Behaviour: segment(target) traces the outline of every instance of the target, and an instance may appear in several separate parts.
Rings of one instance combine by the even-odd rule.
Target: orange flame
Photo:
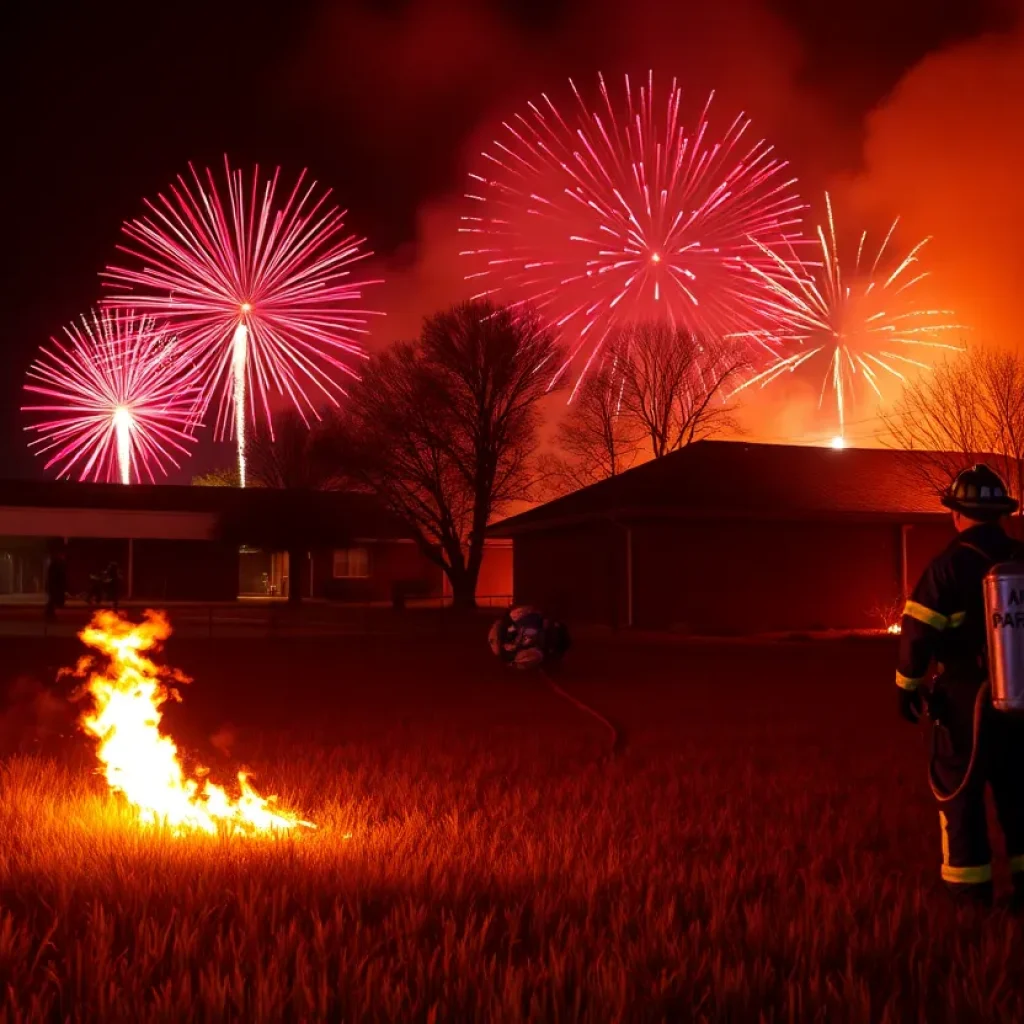
[[[901,623],[896,622],[889,625],[887,629],[887,634],[897,635],[901,635]]]
[[[233,800],[225,789],[204,779],[205,769],[197,769],[198,778],[189,778],[181,765],[174,740],[158,731],[164,702],[182,699],[171,683],[188,683],[188,678],[176,670],[155,664],[147,654],[159,651],[172,630],[164,613],[147,610],[143,622],[136,624],[112,611],[100,611],[79,635],[83,642],[104,657],[85,655],[73,673],[86,680],[80,692],[90,694],[95,706],[81,716],[81,728],[98,741],[97,753],[110,788],[123,794],[138,811],[141,823],[164,824],[176,831],[196,829],[215,834],[221,828],[249,833],[314,825],[274,806],[275,797],[264,798],[249,784],[246,772],[238,772],[240,796]]]

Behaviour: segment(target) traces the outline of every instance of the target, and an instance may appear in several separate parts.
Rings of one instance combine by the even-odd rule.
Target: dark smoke
[[[754,118],[753,132],[772,140],[781,156],[800,166],[799,174],[825,180],[842,132],[828,125],[823,107],[798,81],[804,55],[796,35],[762,4],[748,0],[718,4],[664,4],[656,0],[601,0],[540,8],[531,17],[515,16],[471,0],[420,0],[382,11],[324,9],[301,56],[293,63],[293,100],[335,113],[341,146],[348,130],[359,147],[359,157],[384,168],[379,186],[402,201],[411,178],[427,195],[416,206],[415,242],[402,245],[386,260],[388,321],[375,338],[378,343],[414,333],[424,313],[468,294],[456,254],[465,173],[500,124],[544,91],[568,104],[568,78],[572,76],[586,92],[593,88],[598,70],[615,80],[627,72],[636,80],[653,70],[662,92],[676,76],[696,109],[714,88],[713,120],[722,130],[743,109]],[[804,141],[814,141],[797,160]]]
[[[564,97],[567,76],[589,88],[596,74],[643,76],[650,68],[664,86],[676,75],[696,103],[715,88],[717,117],[725,119],[744,109],[754,118],[754,128],[791,161],[810,209],[809,228],[822,216],[822,191],[831,189],[839,220],[848,232],[866,227],[876,239],[897,213],[903,217],[894,241],[904,252],[924,234],[936,236],[925,254],[934,272],[935,302],[957,309],[982,337],[1020,343],[1013,324],[1021,271],[1022,201],[1016,178],[1024,146],[1017,122],[1024,97],[1024,55],[1019,34],[991,35],[924,57],[900,78],[900,69],[927,49],[1007,17],[995,0],[977,4],[971,17],[939,15],[931,5],[868,3],[829,5],[829,15],[811,16],[798,0],[671,4],[650,0],[536,4],[531,14],[469,0],[416,0],[354,11],[326,5],[291,72],[291,100],[337,118],[339,145],[353,144],[353,157],[382,168],[379,188],[416,211],[413,242],[402,244],[385,259],[388,319],[375,344],[413,334],[425,312],[465,296],[456,232],[466,171],[501,121],[543,91]],[[774,440],[809,439],[824,430],[817,411],[821,380],[795,376],[780,381],[751,404],[745,421],[752,435]],[[852,27],[861,33],[846,50],[832,38]],[[843,51],[843,67],[829,79],[830,53]],[[865,105],[892,89],[865,121]],[[905,31],[900,45],[885,34],[894,26]],[[871,443],[875,427],[867,423],[859,440]],[[854,415],[866,422],[875,410],[864,408]]]

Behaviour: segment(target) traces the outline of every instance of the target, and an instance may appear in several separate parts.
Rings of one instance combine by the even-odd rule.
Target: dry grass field
[[[937,885],[938,825],[923,774],[922,738],[896,720],[891,687],[892,644],[887,640],[765,645],[580,641],[563,669],[562,682],[620,722],[628,742],[620,757],[603,761],[601,728],[530,679],[493,664],[480,636],[231,642],[171,639],[165,657],[196,679],[165,720],[181,747],[222,773],[242,761],[253,769],[256,785],[317,822],[318,830],[274,838],[176,836],[140,827],[95,773],[89,741],[44,735],[33,750],[0,761],[0,1021],[472,1021],[988,1021],[1024,1019],[1022,924],[1003,912],[973,913],[947,907]],[[46,678],[77,655],[73,640],[4,640],[0,688],[19,678]]]

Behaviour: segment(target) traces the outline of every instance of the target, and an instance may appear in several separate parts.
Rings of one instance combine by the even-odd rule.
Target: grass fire
[[[160,732],[161,708],[169,700],[181,700],[177,686],[191,681],[180,672],[158,665],[149,655],[159,651],[172,630],[165,614],[149,610],[140,624],[111,611],[99,611],[79,637],[96,654],[83,656],[72,674],[85,680],[78,694],[91,699],[93,707],[81,716],[82,729],[97,740],[97,754],[109,787],[122,794],[138,813],[141,823],[165,825],[173,830],[198,829],[212,834],[224,829],[257,833],[313,825],[294,814],[275,807],[275,797],[264,798],[252,787],[244,770],[237,773],[239,794],[236,798],[206,777],[206,770],[200,767],[193,778],[185,776],[174,740]]]

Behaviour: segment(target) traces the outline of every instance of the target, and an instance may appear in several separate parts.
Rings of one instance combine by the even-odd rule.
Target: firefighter
[[[951,511],[958,537],[928,565],[904,609],[897,681],[900,713],[913,724],[926,715],[933,721],[931,776],[940,807],[942,878],[956,899],[992,904],[992,869],[984,800],[986,784],[991,786],[1010,861],[1016,908],[1024,908],[1024,723],[1012,716],[994,712],[982,688],[987,679],[985,614],[982,580],[994,564],[1022,556],[1024,550],[1005,533],[998,521],[1018,508],[997,474],[984,464],[960,471],[941,501]],[[930,689],[924,685],[933,661],[938,673]]]

